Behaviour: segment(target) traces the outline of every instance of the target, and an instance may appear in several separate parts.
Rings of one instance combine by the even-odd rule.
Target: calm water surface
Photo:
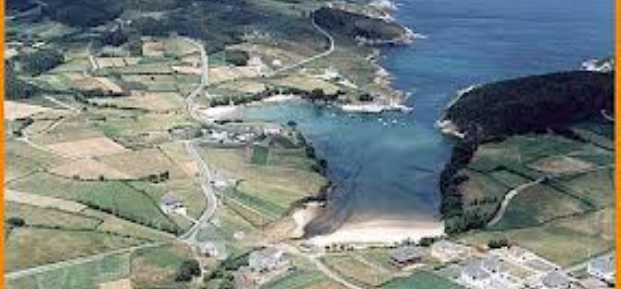
[[[247,109],[244,118],[274,121],[284,123],[293,119],[313,143],[321,157],[327,159],[330,165],[329,174],[336,186],[332,202],[332,213],[316,221],[310,229],[316,233],[337,229],[344,221],[350,225],[371,220],[408,220],[413,218],[436,222],[438,217],[439,194],[437,185],[439,173],[450,155],[450,143],[432,126],[457,90],[471,85],[505,78],[577,68],[583,60],[613,55],[613,0],[401,0],[395,16],[397,20],[426,37],[410,47],[384,49],[383,65],[395,76],[394,88],[411,93],[407,103],[415,108],[411,114],[358,115],[346,114],[330,109],[320,109],[303,102],[275,105]]]

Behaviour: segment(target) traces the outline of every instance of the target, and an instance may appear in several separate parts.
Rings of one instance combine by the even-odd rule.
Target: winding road
[[[542,177],[530,182],[521,185],[513,189],[507,193],[504,197],[498,210],[494,216],[494,218],[487,223],[486,227],[489,228],[497,224],[504,216],[508,207],[508,206],[512,199],[525,190],[542,183],[542,182],[572,175],[576,175],[585,174],[615,167],[615,164],[610,164],[612,165],[598,166],[565,174],[561,174],[552,176],[546,176]]]
[[[201,227],[209,223],[217,211],[219,202],[217,195],[213,186],[214,174],[196,148],[197,139],[184,141],[184,145],[189,155],[198,166],[201,189],[206,198],[207,206],[202,214],[190,229],[175,239],[191,245],[200,245],[197,236]],[[118,254],[131,253],[137,250],[156,247],[170,244],[172,241],[148,243],[140,245],[69,260],[26,269],[5,274],[7,279],[12,280],[46,272],[87,263]],[[197,107],[196,100],[205,90],[209,83],[209,69],[208,56],[202,44],[190,38],[183,38],[198,47],[201,57],[201,79],[199,85],[185,98],[185,108],[192,119],[201,124],[206,122],[200,115]],[[318,256],[304,253],[290,244],[280,243],[275,245],[292,255],[300,256],[306,259],[316,266],[318,270],[334,281],[350,289],[365,289],[350,282],[321,262]],[[311,62],[330,55],[335,49],[334,38],[325,30],[318,25],[313,14],[311,18],[313,27],[327,38],[330,46],[327,50],[291,65],[271,72],[266,76],[271,77],[293,70]],[[79,113],[79,109],[62,103],[55,99],[49,100],[67,109]],[[90,63],[94,66],[94,59],[89,58]]]
[[[488,222],[486,226],[489,228],[495,226],[504,216],[509,204],[513,198],[523,191],[541,183],[546,180],[545,176],[534,181],[523,184],[513,189],[507,193],[502,201],[499,209],[496,213],[493,219]]]
[[[312,26],[323,35],[325,36],[328,41],[329,45],[328,49],[320,53],[300,61],[296,63],[273,71],[266,75],[266,77],[272,77],[289,71],[300,67],[313,61],[315,61],[321,58],[326,57],[333,53],[335,49],[335,42],[333,36],[324,29],[317,24],[315,18],[314,12],[311,17]]]

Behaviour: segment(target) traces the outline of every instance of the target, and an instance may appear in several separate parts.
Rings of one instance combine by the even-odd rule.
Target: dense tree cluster
[[[12,63],[5,61],[5,95],[6,99],[12,100],[19,99],[24,99],[29,98],[35,95],[39,91],[37,87],[26,82],[18,77],[18,73],[16,72],[14,67]]]
[[[80,27],[91,27],[103,24],[118,17],[123,12],[125,5],[125,0],[119,0],[112,1],[102,0],[90,0],[86,1],[78,0],[41,0],[44,8],[44,14],[57,21],[71,26]]]
[[[57,66],[63,63],[64,57],[58,50],[47,48],[49,49],[43,49],[23,54],[20,58],[20,61],[22,69],[26,74],[33,75],[38,75],[52,69]]]
[[[446,165],[440,176],[440,189],[442,198],[440,211],[443,218],[445,220],[447,233],[453,233],[463,231],[468,229],[480,227],[482,219],[478,216],[465,213],[463,203],[462,193],[459,186],[469,179],[464,175],[460,174],[460,170],[467,166],[476,151],[478,144],[476,140],[469,139],[464,141],[459,142],[454,146],[451,159]]]
[[[241,50],[226,50],[225,53],[225,60],[226,62],[236,66],[246,66],[250,57],[248,53],[248,52]]]
[[[402,38],[407,34],[406,30],[401,26],[397,24],[374,18],[364,15],[333,8],[323,7],[314,12],[315,20],[320,26],[344,36],[352,38],[364,38],[370,40],[388,41]]]
[[[120,28],[117,28],[110,31],[106,32],[102,34],[101,39],[102,44],[106,45],[115,46],[120,46],[128,42],[129,40],[129,36],[127,32]]]
[[[610,73],[603,73],[583,71],[573,71],[520,78],[484,85],[465,94],[447,110],[445,117],[470,134],[476,134],[483,139],[487,139],[551,128],[563,127],[599,114],[601,110],[612,111],[614,96],[614,75]]]
[[[6,7],[7,11],[11,11],[20,12],[28,10],[33,8],[37,6],[37,5],[34,1],[30,0],[7,0],[6,3]]]
[[[189,282],[195,277],[199,277],[201,274],[201,270],[199,262],[196,260],[187,260],[183,262],[175,273],[174,280],[177,282]]]

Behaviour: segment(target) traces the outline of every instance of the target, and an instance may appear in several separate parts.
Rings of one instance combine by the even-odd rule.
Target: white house
[[[461,273],[459,280],[466,285],[471,287],[478,288],[487,288],[491,283],[492,275],[482,268],[480,260],[469,264],[463,267]]]
[[[469,249],[465,246],[445,240],[440,240],[431,245],[431,256],[436,259],[442,262],[449,262],[464,258],[468,253]]]
[[[511,275],[505,268],[499,259],[495,256],[488,255],[483,259],[472,262],[462,268],[461,274],[459,280],[463,284],[469,287],[480,289],[506,289],[521,288],[522,282],[517,278]]]
[[[593,277],[611,284],[615,284],[615,262],[614,253],[611,253],[594,259],[589,262],[587,266],[587,273]]]
[[[186,214],[187,210],[181,198],[178,197],[173,195],[166,195],[161,198],[160,203],[160,207],[165,214],[170,214],[174,213],[179,214]]]
[[[250,270],[254,272],[265,273],[269,272],[274,271],[288,267],[290,263],[285,257],[285,252],[276,248],[266,248],[261,250],[252,252],[249,257],[249,261],[248,262]]]
[[[541,289],[568,289],[571,285],[571,281],[568,276],[560,271],[552,271],[543,276],[541,280]]]
[[[228,256],[228,254],[225,246],[221,244],[213,242],[207,242],[200,248],[201,254],[207,257],[210,257],[215,258],[218,260],[225,260]]]

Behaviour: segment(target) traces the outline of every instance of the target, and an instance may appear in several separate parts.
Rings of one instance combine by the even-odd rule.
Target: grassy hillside
[[[445,120],[453,122],[466,136],[455,144],[451,159],[442,172],[440,186],[442,197],[441,212],[446,223],[446,231],[471,244],[483,246],[492,241],[502,239],[529,249],[562,265],[573,264],[611,248],[613,217],[606,212],[614,208],[614,188],[612,175],[614,167],[613,124],[607,115],[612,114],[613,96],[613,74],[575,71],[520,78],[484,85],[465,93],[447,109]],[[580,240],[581,246],[575,246],[576,242],[561,242],[552,238],[552,234],[565,236],[569,240]]]

